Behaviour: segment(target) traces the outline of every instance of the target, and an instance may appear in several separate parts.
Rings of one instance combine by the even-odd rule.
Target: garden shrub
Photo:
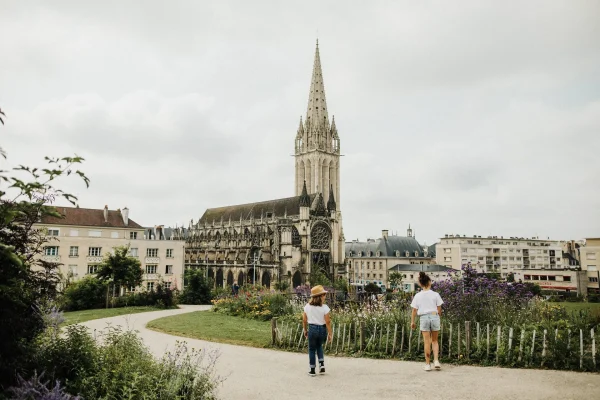
[[[94,276],[87,276],[82,279],[71,283],[65,288],[63,294],[60,299],[61,308],[66,311],[73,311],[100,308],[104,308],[106,305],[106,284],[102,282]]]
[[[214,368],[218,355],[214,353],[207,354],[193,350],[188,350],[185,344],[178,343],[174,351],[167,353],[159,360],[155,359],[136,333],[111,327],[99,333],[102,341],[96,342],[83,326],[69,326],[62,336],[50,330],[40,338],[36,360],[36,367],[41,370],[54,382],[59,382],[65,389],[67,393],[81,395],[85,400],[106,399],[216,399],[215,389],[222,380],[215,376]]]
[[[184,279],[185,277],[185,286],[179,297],[179,302],[182,304],[210,304],[211,298],[212,285],[209,279],[204,276],[204,272],[199,269],[189,269],[185,271]]]
[[[280,293],[271,293],[265,290],[255,289],[254,290],[240,291],[239,295],[235,296],[229,296],[213,300],[213,311],[223,313],[229,315],[261,320],[269,320],[274,317],[278,317],[293,313],[293,307],[288,296]]]
[[[17,386],[12,387],[8,390],[11,395],[11,400],[83,400],[78,396],[73,396],[65,392],[59,381],[56,381],[54,386],[50,390],[49,387],[50,381],[42,382],[44,374],[42,372],[39,376],[35,373],[28,381],[19,376],[17,377]]]

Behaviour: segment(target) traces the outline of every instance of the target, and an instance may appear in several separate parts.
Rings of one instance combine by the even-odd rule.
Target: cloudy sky
[[[382,228],[403,233],[410,222],[419,240],[429,243],[448,233],[576,239],[600,235],[600,4],[596,1],[322,1],[57,1],[0,0],[0,106],[7,115],[5,127],[0,127],[0,144],[10,156],[2,169],[15,164],[42,165],[43,156],[82,155],[86,160],[83,168],[92,181],[89,190],[77,181],[63,181],[61,185],[79,195],[81,207],[114,209],[129,206],[131,219],[144,225],[187,223],[200,217],[206,208],[292,196],[294,187],[293,145],[299,117],[306,109],[316,38],[318,34],[329,112],[335,115],[342,145],[341,202],[346,240],[379,236]]]

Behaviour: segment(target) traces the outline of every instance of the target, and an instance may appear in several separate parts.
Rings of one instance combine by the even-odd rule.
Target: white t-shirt
[[[441,297],[438,293],[432,290],[422,290],[414,296],[413,301],[412,299],[411,307],[417,309],[417,314],[422,315],[434,312],[437,312],[437,307],[443,304]]]
[[[304,311],[307,316],[308,324],[321,325],[326,325],[325,319],[325,315],[330,312],[330,308],[325,304],[321,306],[315,306],[308,304],[304,306]]]

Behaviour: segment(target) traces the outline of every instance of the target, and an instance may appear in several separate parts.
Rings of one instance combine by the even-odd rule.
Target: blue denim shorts
[[[440,319],[439,315],[435,314],[425,314],[420,316],[420,331],[440,331],[440,325],[441,327]]]

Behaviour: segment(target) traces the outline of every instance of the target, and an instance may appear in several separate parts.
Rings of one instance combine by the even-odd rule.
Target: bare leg
[[[439,331],[432,331],[431,333],[431,337],[433,350],[434,356],[434,360],[437,361],[439,360],[438,355],[439,357],[439,348],[438,337]]]
[[[424,341],[424,350],[426,362],[426,364],[430,364],[431,341],[431,332],[429,331],[422,331],[422,333]]]

